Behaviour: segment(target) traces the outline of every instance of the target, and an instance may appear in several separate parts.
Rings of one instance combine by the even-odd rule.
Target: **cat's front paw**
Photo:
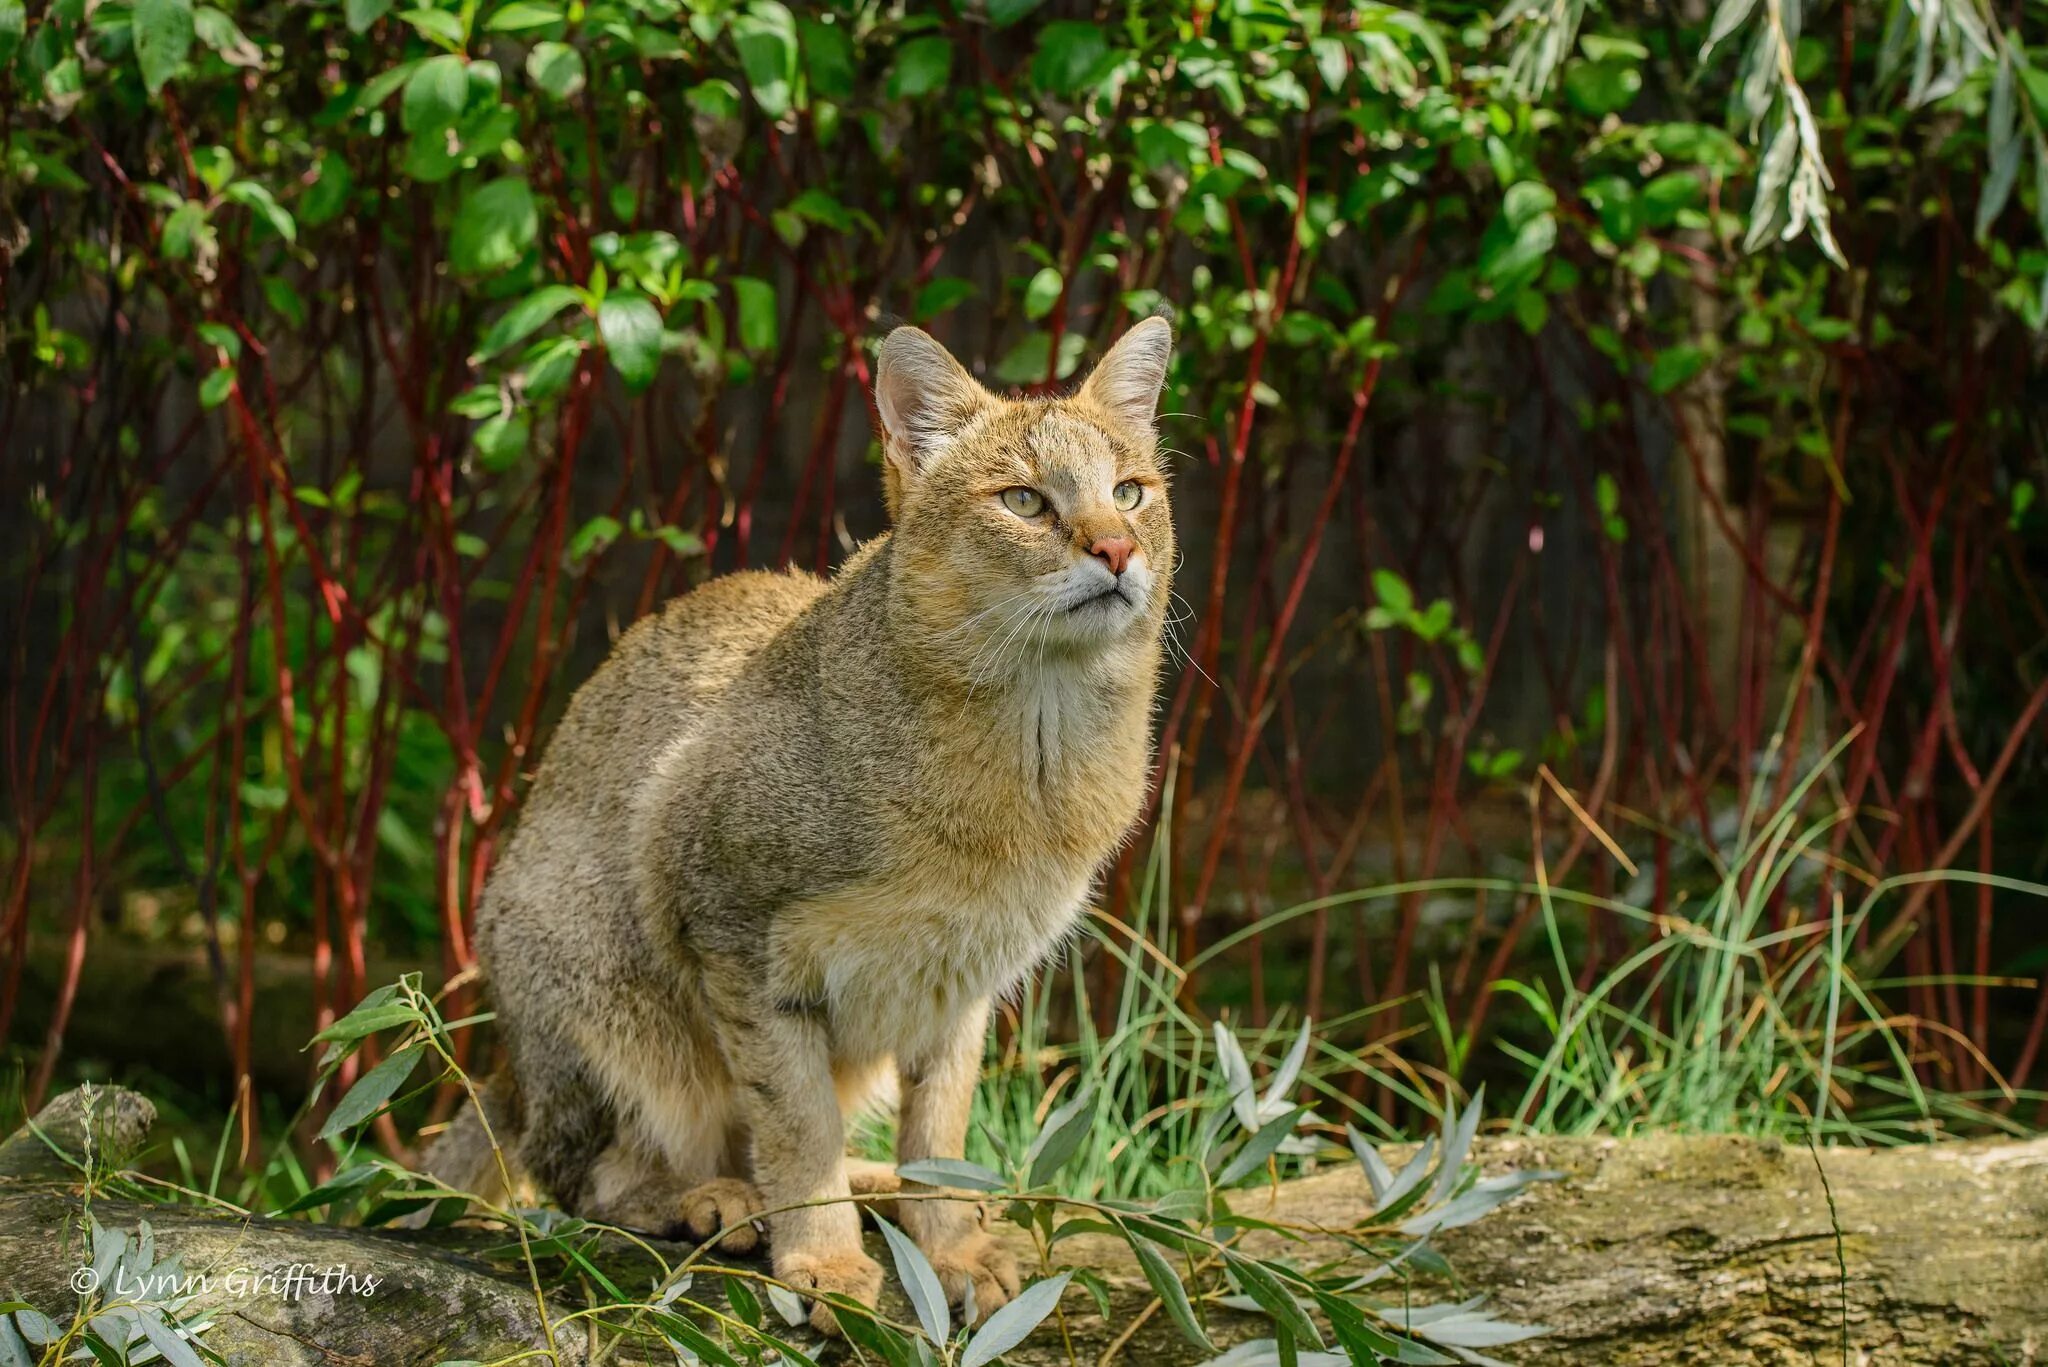
[[[877,1303],[883,1279],[882,1266],[857,1249],[818,1253],[794,1252],[776,1255],[774,1269],[776,1278],[798,1292],[834,1293],[847,1296],[871,1308]],[[823,1300],[814,1300],[810,1317],[811,1325],[821,1333],[836,1335],[840,1332],[834,1312]]]
[[[1012,1254],[987,1233],[976,1231],[926,1253],[950,1302],[966,1307],[968,1291],[972,1287],[972,1310],[976,1322],[986,1317],[1018,1295],[1021,1285],[1018,1265]]]
[[[697,1186],[683,1196],[680,1212],[684,1228],[692,1239],[701,1242],[724,1230],[719,1246],[723,1251],[738,1255],[754,1251],[760,1244],[762,1231],[758,1217],[765,1206],[760,1193],[752,1183],[737,1178],[719,1178]]]

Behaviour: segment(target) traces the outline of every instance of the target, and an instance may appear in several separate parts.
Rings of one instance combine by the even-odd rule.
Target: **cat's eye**
[[[1018,517],[1028,519],[1037,517],[1045,510],[1046,504],[1044,496],[1035,490],[1021,485],[1003,490],[1000,495],[1001,500],[1006,508]]]
[[[1141,504],[1143,496],[1143,487],[1138,481],[1124,481],[1117,484],[1112,491],[1113,502],[1116,509],[1125,512],[1133,511]]]

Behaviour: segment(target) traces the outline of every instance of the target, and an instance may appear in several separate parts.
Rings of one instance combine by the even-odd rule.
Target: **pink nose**
[[[1114,536],[1097,539],[1090,547],[1090,553],[1104,562],[1114,575],[1122,576],[1136,548],[1129,537]]]

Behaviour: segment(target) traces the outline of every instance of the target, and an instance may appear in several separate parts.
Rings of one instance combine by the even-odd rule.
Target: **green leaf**
[[[1396,572],[1390,569],[1380,568],[1373,571],[1371,577],[1378,603],[1397,617],[1405,616],[1413,611],[1414,600],[1412,591],[1406,581]]]
[[[584,59],[577,49],[565,43],[553,41],[541,41],[527,56],[526,71],[538,87],[558,101],[566,101],[574,97],[585,86],[586,74]]]
[[[638,393],[650,385],[658,372],[662,351],[662,319],[654,305],[644,297],[630,294],[612,294],[603,301],[598,314],[598,329],[612,362],[631,392]]]
[[[929,281],[918,291],[912,306],[913,321],[923,322],[950,310],[975,295],[978,291],[972,282],[958,277],[940,277]]]
[[[548,4],[534,3],[530,0],[514,0],[494,11],[485,22],[484,29],[493,32],[513,32],[544,27],[563,21],[564,15],[560,6]]]
[[[1073,1273],[1064,1272],[1029,1286],[1015,1299],[991,1315],[969,1342],[960,1361],[960,1367],[984,1367],[1021,1343],[1056,1307]]]
[[[539,342],[522,356],[523,385],[528,399],[545,399],[563,391],[577,372],[586,346],[585,341],[573,336],[559,336]]]
[[[194,10],[194,25],[197,38],[230,65],[246,68],[262,68],[263,52],[243,33],[230,16],[214,6],[201,6]],[[0,57],[0,64],[4,64],[4,57]]]
[[[310,226],[319,226],[337,217],[346,206],[354,187],[353,173],[346,160],[339,152],[330,150],[323,155],[316,178],[298,200],[299,220]]]
[[[171,1367],[204,1367],[204,1363],[186,1338],[182,1337],[165,1319],[165,1312],[156,1306],[139,1306],[129,1322],[139,1325],[143,1335]]]
[[[700,1360],[716,1367],[738,1367],[737,1360],[727,1353],[723,1345],[694,1324],[681,1316],[657,1311],[648,1311],[648,1317],[670,1343],[681,1347]]]
[[[1226,1254],[1231,1270],[1243,1288],[1275,1322],[1277,1326],[1298,1341],[1322,1347],[1322,1338],[1314,1322],[1299,1305],[1289,1287],[1272,1271],[1255,1259],[1232,1252]]]
[[[454,124],[459,118],[468,96],[469,84],[466,58],[455,54],[442,54],[423,61],[412,73],[405,83],[401,109],[401,125],[406,131],[416,134],[437,132]]]
[[[1046,93],[1065,96],[1075,95],[1090,87],[1111,56],[1108,40],[1102,27],[1092,22],[1062,21],[1049,24],[1043,29],[1030,69],[1031,83]]]
[[[565,557],[573,563],[600,552],[617,539],[623,529],[617,520],[607,515],[600,515],[587,521],[570,539],[565,549]]]
[[[418,1008],[407,1002],[387,999],[380,1001],[367,999],[348,1014],[333,1023],[314,1037],[314,1043],[356,1040],[400,1024],[423,1024],[425,1019]]]
[[[945,1345],[950,1337],[950,1320],[948,1299],[930,1262],[912,1240],[888,1221],[877,1217],[876,1222],[890,1247],[897,1274],[922,1327],[934,1345]]]
[[[381,1162],[359,1162],[350,1168],[344,1168],[292,1203],[269,1212],[273,1215],[291,1215],[329,1205],[360,1192],[388,1172]]]
[[[683,557],[699,555],[704,552],[704,543],[699,535],[671,525],[660,525],[650,529],[650,535],[661,542],[673,554]]]
[[[241,338],[229,325],[209,321],[198,324],[195,330],[207,344],[225,352],[230,359],[238,358],[241,350]]]
[[[1650,388],[1657,394],[1668,394],[1698,374],[1706,364],[1706,356],[1700,347],[1687,343],[1677,345],[1658,353],[1652,364],[1649,379]]]
[[[1504,194],[1501,214],[1489,226],[1481,241],[1478,264],[1480,277],[1500,293],[1518,289],[1534,281],[1556,241],[1555,192],[1540,182],[1524,180],[1509,186]]]
[[[555,284],[540,287],[514,304],[491,325],[477,345],[471,361],[486,360],[521,342],[554,317],[564,308],[578,301],[580,297],[579,291],[565,285]]]
[[[191,0],[139,0],[132,13],[131,32],[138,65],[148,92],[156,95],[184,61],[196,34]]]
[[[908,41],[901,46],[886,86],[887,95],[893,99],[918,98],[944,88],[949,78],[953,57],[953,44],[944,36],[926,35]]]
[[[255,182],[244,180],[231,183],[224,191],[225,198],[248,208],[280,237],[289,243],[296,241],[296,226],[292,217],[275,199],[267,188]]]
[[[1072,374],[1080,359],[1086,341],[1079,333],[1063,333],[1056,368],[1051,363],[1051,335],[1044,331],[1034,331],[1019,340],[996,365],[995,378],[1005,384],[1023,385],[1044,382],[1052,370],[1051,378],[1062,379]]]
[[[775,0],[756,0],[749,13],[736,17],[731,26],[742,69],[757,103],[771,118],[779,118],[792,107],[797,51],[795,24],[789,9]]]
[[[806,76],[813,95],[837,102],[850,101],[856,93],[857,65],[853,42],[844,23],[828,23],[806,17],[801,22],[801,52]]]
[[[1223,1186],[1231,1185],[1265,1165],[1268,1159],[1289,1136],[1300,1119],[1307,1111],[1307,1107],[1297,1107],[1291,1112],[1263,1123],[1217,1176],[1217,1183]]]
[[[1149,1284],[1175,1326],[1188,1341],[1201,1350],[1214,1352],[1214,1347],[1195,1316],[1184,1286],[1178,1274],[1153,1243],[1125,1228],[1124,1237],[1137,1258]]]
[[[394,1053],[362,1076],[339,1101],[317,1137],[328,1140],[368,1120],[388,1102],[415,1068],[425,1050],[424,1045],[414,1045]]]
[[[932,1158],[901,1164],[896,1171],[905,1180],[935,1187],[990,1191],[1002,1190],[1007,1184],[1001,1176],[978,1164],[960,1159]]]
[[[982,0],[982,7],[991,25],[1000,28],[1014,24],[1037,9],[1044,0]]]
[[[275,312],[294,328],[303,328],[306,324],[305,302],[289,281],[280,276],[271,276],[264,279],[262,286],[266,301]]]
[[[779,333],[776,298],[773,287],[767,281],[739,275],[732,281],[736,305],[741,348],[756,355],[775,349]]]
[[[480,465],[487,471],[500,473],[513,467],[526,452],[530,436],[530,420],[524,412],[501,413],[483,420],[473,435],[472,442]]]
[[[1029,1186],[1036,1187],[1047,1181],[1077,1153],[1093,1122],[1093,1088],[1088,1086],[1049,1116],[1026,1152],[1024,1161]]]
[[[467,43],[467,32],[463,18],[446,10],[426,8],[416,8],[400,12],[397,17],[409,24],[421,35],[450,49],[453,56]]]
[[[1023,305],[1026,316],[1034,321],[1046,317],[1060,297],[1064,288],[1064,279],[1057,267],[1047,266],[1040,269],[1032,278],[1025,289]]]
[[[489,384],[478,384],[462,392],[448,402],[448,410],[456,415],[479,420],[497,415],[504,411],[506,406],[504,394],[497,386]]]
[[[393,8],[393,0],[344,0],[344,14],[346,23],[351,32],[361,34]]]
[[[217,407],[226,400],[234,385],[235,373],[232,368],[223,366],[207,374],[200,384],[198,393],[202,408],[210,410]]]
[[[918,1367],[931,1361],[928,1352],[920,1353],[914,1347],[912,1341],[875,1319],[873,1310],[845,1296],[830,1294],[820,1298],[834,1309],[838,1324],[850,1343],[860,1351],[891,1367]]]
[[[0,0],[0,71],[4,71],[11,62],[26,33],[26,11],[22,0]]]
[[[1574,62],[1566,70],[1563,86],[1566,97],[1577,110],[1589,118],[1598,119],[1621,112],[1634,102],[1642,87],[1641,73],[1634,64],[1616,60]]]
[[[458,209],[451,234],[449,252],[451,263],[459,273],[477,275],[496,273],[516,263],[538,240],[538,206],[525,180],[507,176],[487,183],[466,194]]]
[[[1323,34],[1310,39],[1310,50],[1324,84],[1330,92],[1335,93],[1341,89],[1348,74],[1349,64],[1342,39],[1333,35]]]

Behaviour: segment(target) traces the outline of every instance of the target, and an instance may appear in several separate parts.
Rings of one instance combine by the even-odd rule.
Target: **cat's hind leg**
[[[760,1247],[762,1198],[752,1183],[737,1177],[679,1173],[660,1150],[631,1134],[613,1143],[593,1164],[590,1194],[576,1212],[584,1218],[661,1238],[702,1242],[717,1236],[720,1250],[744,1255]]]

